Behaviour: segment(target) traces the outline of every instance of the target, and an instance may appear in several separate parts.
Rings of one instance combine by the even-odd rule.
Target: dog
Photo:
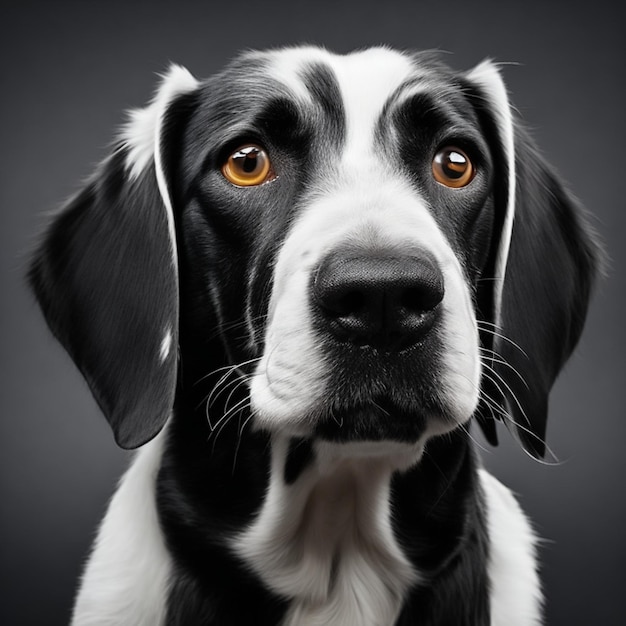
[[[316,46],[243,53],[214,77],[199,81],[180,65],[169,68],[149,106],[131,113],[110,153],[81,191],[52,219],[34,252],[28,278],[50,327],[84,375],[121,448],[139,449],[112,499],[84,571],[73,613],[73,624],[355,626],[540,625],[542,605],[534,531],[510,491],[482,468],[469,431],[470,419],[478,423],[489,443],[497,444],[496,421],[504,422],[530,456],[544,456],[548,396],[552,383],[580,337],[600,253],[586,217],[513,113],[498,67],[488,59],[466,73],[453,71],[432,54],[400,52],[381,47],[339,56]]]

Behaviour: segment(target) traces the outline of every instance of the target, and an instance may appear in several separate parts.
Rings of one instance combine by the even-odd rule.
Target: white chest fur
[[[283,478],[287,444],[287,440],[274,442],[271,481],[263,508],[252,526],[232,540],[234,549],[276,593],[293,599],[283,626],[344,626],[349,623],[370,626],[393,623],[401,606],[404,593],[419,577],[396,544],[390,525],[389,488],[391,475],[397,467],[397,455],[392,465],[390,456],[380,457],[339,456],[329,460],[318,448],[316,461],[299,477],[295,485],[286,485]]]

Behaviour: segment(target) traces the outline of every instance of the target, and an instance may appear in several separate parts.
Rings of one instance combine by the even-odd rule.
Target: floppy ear
[[[167,183],[173,130],[174,103],[194,90],[197,83],[185,69],[174,66],[165,77],[152,104],[131,114],[131,118],[114,150],[82,189],[53,219],[34,254],[29,274],[30,283],[52,331],[68,352],[86,379],[94,396],[111,425],[117,442],[123,448],[134,448],[153,438],[164,425],[172,409],[177,382],[178,304],[177,254],[173,212]]]
[[[526,451],[538,458],[544,455],[549,392],[559,372],[579,339],[585,319],[591,288],[600,256],[600,251],[582,209],[538,151],[530,136],[512,117],[505,88],[497,70],[491,62],[484,62],[467,75],[477,97],[475,103],[493,149],[496,166],[495,205],[495,234],[490,261],[479,284],[478,299],[483,347],[493,351],[484,360],[483,391],[488,398],[479,408],[478,420],[490,441],[496,440],[493,417],[504,416],[507,423],[512,422]]]

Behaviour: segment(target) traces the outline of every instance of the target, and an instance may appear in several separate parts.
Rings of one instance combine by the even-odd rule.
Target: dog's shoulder
[[[152,626],[165,623],[167,588],[171,575],[172,566],[159,523],[155,495],[156,478],[161,464],[165,431],[139,450],[121,481],[118,488],[110,502],[85,570],[77,597],[72,621],[74,625],[131,623],[140,626]]]
[[[491,626],[540,625],[540,621],[542,597],[537,569],[536,551],[538,539],[529,521],[512,492],[485,469],[479,469],[479,476],[486,509],[486,517],[490,541],[488,573],[490,581],[491,617]]]

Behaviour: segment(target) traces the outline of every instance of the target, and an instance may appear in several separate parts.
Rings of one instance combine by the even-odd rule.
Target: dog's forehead
[[[311,76],[311,68],[316,67],[318,72],[326,71],[336,85],[336,90],[340,95],[345,115],[344,121],[346,125],[346,146],[352,151],[363,151],[368,149],[370,140],[377,121],[392,95],[403,85],[417,74],[415,65],[409,57],[401,53],[384,48],[374,48],[343,55],[332,54],[324,50],[306,48],[279,52],[269,59],[269,71],[273,78],[285,85],[304,101],[311,100],[311,91],[306,78]]]
[[[369,149],[381,117],[419,93],[432,93],[437,95],[438,106],[443,106],[447,99],[459,97],[460,92],[452,71],[430,53],[406,53],[384,47],[370,48],[346,54],[336,54],[319,47],[296,47],[267,51],[246,53],[235,60],[218,78],[206,92],[207,103],[235,116],[246,111],[254,116],[264,102],[284,98],[295,103],[301,113],[322,107],[327,116],[334,112],[336,120],[342,127],[346,152],[363,151]]]
[[[380,111],[391,97],[403,88],[415,87],[433,89],[445,85],[445,66],[429,55],[410,54],[383,47],[370,48],[345,54],[337,54],[318,47],[297,47],[264,52],[252,53],[245,59],[258,67],[262,77],[284,87],[293,97],[304,105],[311,102],[312,97],[309,78],[313,69],[326,73],[336,83],[346,109],[352,113],[364,115],[372,111]]]
[[[270,76],[278,82],[283,84],[303,101],[310,100],[311,96],[306,83],[306,76],[311,67],[325,68],[336,80],[343,99],[347,106],[353,104],[355,109],[367,110],[375,108],[380,109],[389,96],[404,83],[416,74],[417,68],[409,56],[387,48],[372,48],[343,55],[335,54],[320,48],[295,48],[276,51],[266,56],[267,70]]]

